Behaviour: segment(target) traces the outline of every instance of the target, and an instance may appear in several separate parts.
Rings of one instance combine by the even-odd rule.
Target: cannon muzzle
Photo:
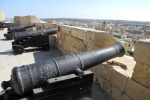
[[[9,85],[20,95],[22,95],[29,92],[33,89],[44,85],[47,79],[53,78],[57,77],[74,73],[82,73],[78,75],[82,75],[83,74],[82,71],[88,69],[104,62],[115,57],[119,57],[123,56],[125,51],[123,46],[119,43],[117,43],[113,45],[105,48],[89,51],[80,53],[62,56],[47,60],[41,63],[37,63],[26,65],[19,67],[14,67],[12,70],[11,78],[9,82],[4,81],[1,85],[4,90]],[[6,86],[5,84],[6,82]]]

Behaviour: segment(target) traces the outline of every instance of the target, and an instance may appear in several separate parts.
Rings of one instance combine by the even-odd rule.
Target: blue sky
[[[106,19],[121,20],[125,20],[144,21],[150,21],[150,0],[0,0],[0,11],[5,12],[5,17],[8,18],[12,18],[15,16],[19,16],[34,15],[38,17],[39,18],[77,18],[96,19]]]

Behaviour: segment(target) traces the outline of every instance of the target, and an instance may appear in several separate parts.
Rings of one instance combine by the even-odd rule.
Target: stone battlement
[[[150,88],[149,90],[150,84],[149,75],[150,75],[149,71],[150,65],[149,53],[150,49],[150,42],[148,41],[139,41],[135,44],[135,48],[134,59],[132,57],[126,56],[119,58],[118,57],[110,60],[109,62],[105,62],[90,69],[94,74],[94,82],[100,84],[101,88],[114,100],[149,100],[150,96]],[[58,30],[57,35],[49,36],[50,38],[50,44],[57,47],[64,55],[66,54],[70,54],[82,52],[90,50],[92,50],[109,46],[114,44],[117,40],[107,33],[103,31],[99,31],[91,29],[75,27],[71,26],[62,25],[58,25]]]

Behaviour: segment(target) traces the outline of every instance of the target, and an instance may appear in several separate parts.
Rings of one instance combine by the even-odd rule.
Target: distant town
[[[130,51],[133,52],[134,50],[134,45],[138,40],[143,39],[150,39],[150,22],[131,21],[123,20],[107,20],[89,19],[82,19],[64,18],[41,18],[40,21],[42,23],[54,23],[60,25],[67,25],[72,26],[85,28],[89,28],[97,30],[104,31],[111,35],[124,45],[126,51]],[[13,19],[7,18],[6,17],[6,22],[13,22]]]
[[[150,22],[145,22],[133,21],[117,20],[102,20],[86,19],[79,19],[63,18],[58,18],[56,19],[40,19],[43,21],[50,23],[56,23],[62,25],[68,25],[73,26],[86,28],[90,28],[98,30],[107,31],[107,33],[108,33],[116,38],[121,39],[129,38],[126,40],[129,40],[131,42],[135,42],[140,39],[145,39],[150,38]]]

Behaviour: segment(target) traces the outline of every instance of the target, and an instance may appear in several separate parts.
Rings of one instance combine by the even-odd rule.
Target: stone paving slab
[[[5,30],[0,30],[0,85],[3,80],[4,81],[8,81],[10,78],[11,71],[13,67],[25,65],[37,62],[41,62],[45,60],[49,59],[59,56],[63,55],[55,48],[52,48],[48,51],[41,51],[40,49],[30,48],[26,52],[22,54],[16,55],[12,49],[12,44],[10,43],[14,40],[6,40],[4,36],[2,35],[7,32],[6,28]],[[2,90],[1,85],[0,87],[0,91]]]

